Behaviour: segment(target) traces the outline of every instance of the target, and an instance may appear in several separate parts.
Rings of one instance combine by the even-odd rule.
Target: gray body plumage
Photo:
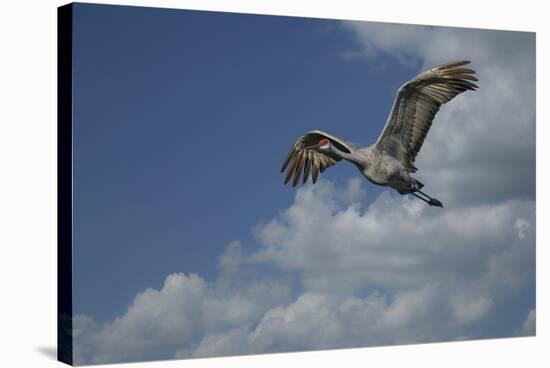
[[[349,153],[343,152],[331,145],[327,148],[334,154],[353,163],[359,170],[371,183],[382,186],[388,186],[396,189],[399,193],[404,194],[420,189],[423,185],[413,178],[401,163],[395,158],[380,151],[376,145],[358,149]]]
[[[402,194],[419,192],[424,185],[409,175],[417,170],[414,161],[424,141],[439,108],[459,94],[468,90],[474,90],[478,87],[471,81],[478,81],[473,75],[475,71],[462,67],[470,61],[459,61],[442,65],[423,72],[399,88],[390,114],[383,130],[376,143],[364,148],[359,147],[327,132],[316,130],[306,133],[295,142],[282,166],[281,172],[287,170],[286,183],[291,179],[295,187],[302,176],[304,184],[311,173],[313,183],[317,182],[318,174],[342,159],[352,162],[368,180],[375,184],[392,187]],[[438,201],[426,195],[431,200]]]

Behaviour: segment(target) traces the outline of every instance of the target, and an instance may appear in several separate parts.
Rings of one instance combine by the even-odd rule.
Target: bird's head
[[[320,151],[328,151],[331,149],[332,145],[330,141],[330,140],[325,138],[325,139],[320,140],[316,146],[316,148]]]

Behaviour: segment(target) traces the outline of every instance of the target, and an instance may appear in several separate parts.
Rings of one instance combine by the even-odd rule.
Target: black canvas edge
[[[73,237],[72,218],[72,118],[72,68],[73,18],[73,5],[69,4],[57,8],[57,81],[58,85],[57,98],[58,129],[57,134],[57,161],[58,167],[57,182],[58,198],[57,233],[58,239],[57,250],[57,360],[73,366],[73,319],[72,296],[72,241]]]

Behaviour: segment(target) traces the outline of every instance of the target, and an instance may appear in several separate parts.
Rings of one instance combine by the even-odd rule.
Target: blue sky
[[[74,19],[74,298],[77,362],[90,363],[212,356],[533,334],[534,317],[535,152],[534,79],[534,34],[524,33],[177,10],[76,4]],[[414,200],[367,183],[353,166],[341,163],[324,173],[319,183],[296,190],[282,184],[281,164],[294,140],[308,130],[322,129],[364,146],[374,142],[382,128],[398,87],[428,66],[469,57],[480,78],[480,91],[461,95],[441,110],[417,160],[419,180],[447,205],[444,210],[429,208]],[[139,338],[143,326],[153,326],[154,344]],[[328,310],[338,317],[329,321],[310,320]],[[314,329],[325,322],[334,327],[327,337]],[[301,336],[321,336],[305,344]],[[349,333],[353,326],[364,326],[357,334]],[[288,314],[297,322],[285,325]]]
[[[355,44],[349,32],[336,22],[310,19],[91,5],[77,5],[75,17],[75,204],[76,215],[75,279],[76,311],[91,314],[103,321],[124,310],[135,294],[145,286],[159,286],[168,272],[199,272],[209,279],[216,275],[216,258],[228,242],[236,239],[251,240],[250,229],[291,203],[295,191],[282,185],[280,166],[293,141],[309,129],[325,129],[365,145],[376,139],[391,106],[396,88],[415,73],[390,59],[380,61],[388,64],[387,74],[366,67],[360,62],[347,62],[338,53]],[[355,168],[342,165],[328,174],[336,180],[358,174]]]

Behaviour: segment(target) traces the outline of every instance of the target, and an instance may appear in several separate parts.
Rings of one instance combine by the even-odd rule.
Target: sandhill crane
[[[293,177],[292,184],[295,188],[303,173],[303,183],[305,184],[311,171],[313,185],[317,182],[318,174],[343,159],[355,164],[363,175],[373,184],[395,188],[401,195],[410,194],[433,206],[443,207],[443,203],[421,191],[423,184],[411,176],[417,169],[414,164],[415,159],[431,126],[435,115],[443,104],[447,103],[459,94],[468,90],[475,90],[479,87],[471,81],[478,81],[473,75],[476,71],[462,67],[471,62],[466,60],[448,63],[425,71],[403,85],[399,89],[384,128],[377,141],[368,147],[361,148],[336,136],[320,130],[314,130],[305,134],[295,142],[283,164],[281,172],[288,168],[285,184]]]

